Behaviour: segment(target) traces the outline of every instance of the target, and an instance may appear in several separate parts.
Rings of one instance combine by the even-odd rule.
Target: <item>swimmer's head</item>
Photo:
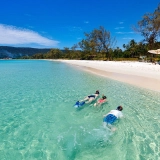
[[[99,94],[99,90],[96,90],[95,94]]]
[[[122,106],[118,106],[117,109],[117,110],[122,111],[123,109],[123,107]]]
[[[108,97],[104,96],[101,98],[105,99]]]

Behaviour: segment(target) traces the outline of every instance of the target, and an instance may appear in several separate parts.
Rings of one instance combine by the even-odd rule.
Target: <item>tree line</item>
[[[24,57],[22,58],[44,59],[69,59],[90,60],[111,60],[123,58],[128,58],[132,59],[137,58],[143,55],[144,56],[150,57],[151,53],[148,53],[148,50],[160,48],[160,42],[158,42],[158,39],[160,35],[160,3],[153,13],[146,13],[142,18],[136,25],[132,27],[134,31],[140,33],[144,39],[140,42],[137,42],[133,39],[128,42],[128,44],[123,44],[123,50],[118,47],[114,47],[116,46],[116,38],[111,36],[111,35],[110,31],[108,31],[102,26],[101,26],[97,29],[95,29],[89,33],[84,33],[85,38],[81,40],[78,44],[74,44],[71,48],[66,47],[65,46],[63,50],[56,48],[51,49],[50,51],[45,54],[40,53],[34,55],[30,57]]]

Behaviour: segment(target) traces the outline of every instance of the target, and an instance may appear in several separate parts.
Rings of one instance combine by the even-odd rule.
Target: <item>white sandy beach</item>
[[[119,81],[123,82],[140,87],[156,91],[160,92],[160,65],[156,64],[141,62],[132,62],[120,61],[122,62],[116,61],[96,61],[78,60],[61,60],[59,61],[64,62],[74,66],[75,67],[80,67],[80,68],[98,75],[103,76]]]

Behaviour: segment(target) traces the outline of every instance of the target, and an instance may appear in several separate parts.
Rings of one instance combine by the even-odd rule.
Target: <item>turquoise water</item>
[[[158,160],[160,156],[160,93],[155,92],[143,89],[94,75],[74,68],[69,65],[60,62],[27,60],[1,60],[0,63],[0,160],[59,160],[100,160],[104,159],[113,160]],[[122,113],[126,116],[115,124],[117,130],[113,134],[105,130],[102,125],[102,116],[112,109],[115,109],[118,105],[122,105],[124,109]],[[89,104],[78,110],[73,107],[74,103],[79,99],[83,99],[87,95],[92,93],[99,89],[101,94],[107,95],[108,103],[104,104],[100,107],[94,107],[93,104]]]

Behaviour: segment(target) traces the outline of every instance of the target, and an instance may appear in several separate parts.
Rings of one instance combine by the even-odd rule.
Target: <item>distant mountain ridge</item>
[[[0,59],[7,58],[16,58],[14,59],[26,56],[31,56],[38,53],[46,53],[52,49],[41,49],[37,48],[21,47],[16,47],[4,46],[0,46]]]

